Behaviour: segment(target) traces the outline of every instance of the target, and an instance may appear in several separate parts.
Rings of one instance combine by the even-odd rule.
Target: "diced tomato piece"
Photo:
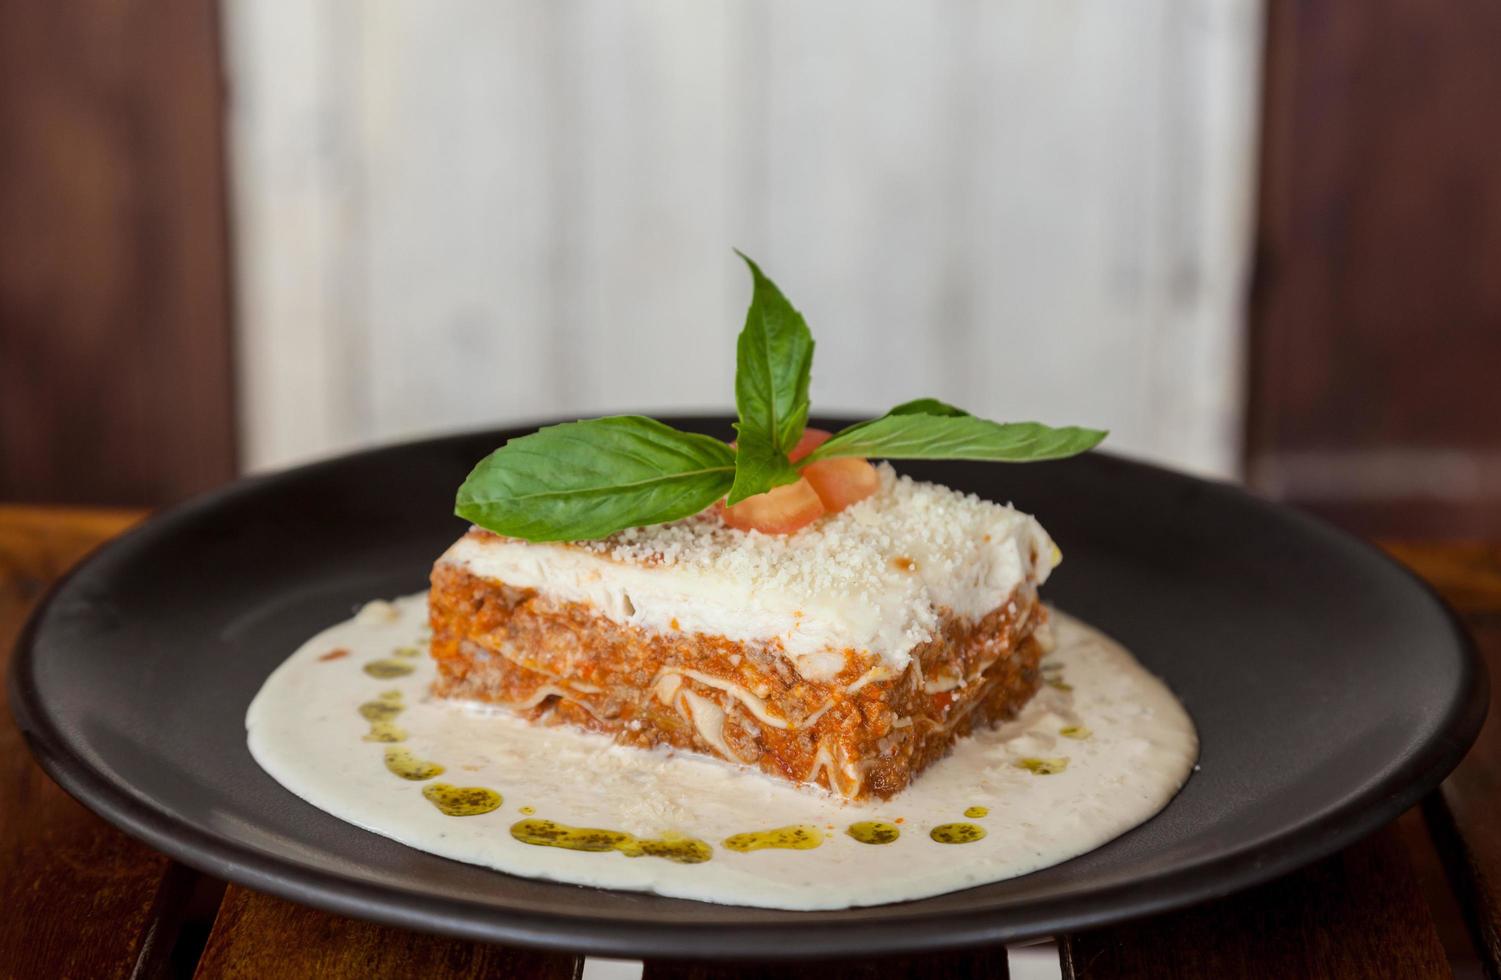
[[[795,462],[806,456],[824,442],[831,438],[832,434],[825,430],[808,427],[789,454],[790,461]],[[729,444],[731,448],[736,448],[739,440],[732,440]]]
[[[809,427],[806,428],[799,441],[789,454],[789,458],[792,462],[796,462],[806,456],[824,442],[831,438],[832,434],[825,430]]]
[[[733,506],[718,505],[722,518],[731,526],[744,530],[755,530],[770,534],[788,534],[800,529],[824,514],[836,512],[873,494],[879,487],[879,474],[867,460],[856,458],[836,458],[809,464],[803,471],[803,478],[794,483],[748,498]],[[829,431],[808,427],[788,456],[794,463],[809,454],[833,435]]]
[[[878,470],[864,458],[838,457],[818,461],[807,465],[803,471],[803,478],[811,485],[827,512],[835,513],[874,494],[879,488],[880,483]]]
[[[774,488],[768,492],[749,497],[732,506],[718,505],[723,518],[730,526],[743,530],[755,530],[768,534],[789,534],[811,523],[824,513],[824,507],[818,495],[806,479],[800,479],[794,483]]]

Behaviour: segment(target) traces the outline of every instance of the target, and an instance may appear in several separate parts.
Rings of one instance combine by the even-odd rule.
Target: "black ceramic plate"
[[[1411,576],[1364,544],[1234,489],[1100,454],[1045,465],[904,464],[901,469],[1038,513],[1067,555],[1046,591],[1051,601],[1118,637],[1179,694],[1201,730],[1201,769],[1160,816],[1092,853],[1024,877],[914,902],[834,912],[786,912],[729,907],[522,879],[424,854],[341,822],[292,796],[257,767],[246,750],[242,716],[262,681],[303,639],[348,616],[363,600],[419,590],[434,558],[463,528],[450,514],[453,491],[476,460],[514,432],[495,432],[395,446],[236,484],[156,518],[99,551],[55,590],[20,640],[10,684],[17,718],[46,770],[77,798],[129,833],[199,869],[275,894],[350,915],[474,938],[613,955],[766,958],[929,950],[1071,930],[1198,901],[1272,877],[1343,846],[1392,819],[1436,785],[1468,748],[1483,718],[1486,680],[1462,632],[1440,602]],[[680,425],[728,437],[726,422],[685,418]]]

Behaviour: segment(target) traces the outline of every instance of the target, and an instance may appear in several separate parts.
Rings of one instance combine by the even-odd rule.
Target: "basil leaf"
[[[921,398],[897,405],[880,418],[903,415],[966,416],[970,414],[964,410],[934,398]],[[847,433],[871,424],[880,419],[872,419],[849,426],[843,432]]]
[[[936,415],[910,413],[889,415],[844,429],[799,462],[803,464],[840,456],[877,457],[892,459],[966,459],[1021,462],[1061,458],[1081,453],[1097,445],[1107,434],[1102,431],[1076,427],[1052,428],[1035,422],[998,423],[967,415]]]
[[[798,478],[786,457],[802,435],[809,412],[809,384],[814,343],[804,318],[750,258],[738,252],[749,268],[753,281],[753,294],[744,325],[737,342],[736,401],[738,416],[736,477],[728,498],[730,504]]]
[[[735,459],[735,472],[733,484],[727,496],[727,503],[732,505],[747,497],[762,493],[779,486],[795,482],[801,477],[799,471],[789,460],[788,456],[767,446],[745,445],[743,439],[738,441]]]
[[[958,417],[971,415],[967,411],[934,398],[921,398],[900,404],[888,411],[887,416],[918,414],[922,415]]]
[[[480,462],[458,490],[454,513],[479,526],[504,535],[532,541],[583,540],[600,538],[625,528],[667,522],[697,513],[725,495],[734,479],[735,455],[728,445],[708,436],[681,432],[644,416],[617,416],[544,427],[536,433],[513,439]]]

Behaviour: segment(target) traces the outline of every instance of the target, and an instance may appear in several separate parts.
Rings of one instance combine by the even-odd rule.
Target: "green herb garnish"
[[[723,498],[730,504],[798,480],[802,467],[819,460],[849,456],[895,459],[967,459],[1018,462],[1063,458],[1089,450],[1104,438],[1105,432],[1075,427],[1053,428],[1037,423],[995,423],[930,397],[901,404],[882,417],[849,426],[794,464],[788,456],[804,432],[809,412],[809,385],[814,343],[804,318],[753,261],[742,255],[752,274],[753,294],[737,347],[735,448],[708,436],[682,432],[645,416],[616,416],[554,425],[509,441],[478,464],[458,490],[455,514],[494,532],[530,541],[584,540],[600,538],[629,527],[663,523],[695,514]]]
[[[778,486],[794,482],[800,477],[787,457],[804,432],[809,412],[808,394],[814,342],[804,319],[751,259],[741,254],[753,277],[753,295],[737,345],[736,402],[739,419],[735,426],[737,432],[736,473],[727,502],[731,504]]]
[[[618,416],[550,426],[509,442],[479,463],[458,491],[455,513],[475,524],[503,534],[532,541],[581,540],[603,537],[626,527],[667,522],[697,513],[725,495],[735,478],[736,451],[710,436],[682,432],[644,416]]]

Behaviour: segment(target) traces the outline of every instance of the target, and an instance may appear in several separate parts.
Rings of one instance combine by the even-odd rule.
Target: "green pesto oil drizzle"
[[[404,707],[399,701],[381,700],[372,700],[361,704],[358,709],[360,715],[365,719],[372,722],[393,719],[403,711]]]
[[[395,724],[395,718],[405,709],[400,691],[392,690],[381,693],[376,699],[359,704],[358,711],[362,718],[369,722],[369,730],[362,740],[369,742],[392,743],[406,741],[408,734],[406,730]]]
[[[1069,761],[1068,757],[1048,758],[1040,758],[1029,757],[1016,760],[1015,766],[1025,769],[1037,775],[1050,775],[1063,772],[1067,768]]]
[[[396,657],[406,659],[414,659],[420,656],[419,648],[415,646],[402,646],[394,649],[392,654]]]
[[[933,828],[929,834],[930,838],[936,842],[946,844],[964,844],[974,842],[986,837],[986,831],[976,824],[959,822],[939,825]]]
[[[821,832],[813,825],[791,825],[781,828],[743,833],[730,836],[723,841],[723,846],[728,849],[740,852],[747,852],[769,848],[804,850],[816,848],[822,843],[823,838]]]
[[[412,673],[415,668],[412,664],[395,659],[381,659],[367,662],[362,669],[369,676],[381,679],[390,679],[405,676]]]
[[[1087,739],[1092,735],[1092,731],[1088,727],[1080,725],[1073,725],[1064,727],[1059,730],[1059,734],[1064,737],[1079,740]]]
[[[712,857],[712,848],[706,842],[678,834],[665,834],[659,838],[639,838],[625,832],[602,829],[573,827],[542,819],[526,819],[512,825],[510,832],[513,838],[525,844],[592,852],[616,851],[630,857],[651,856],[686,864],[703,863]]]
[[[471,816],[491,812],[500,807],[503,801],[501,794],[485,787],[460,787],[445,783],[433,783],[423,788],[422,795],[443,813],[452,816]]]
[[[969,807],[963,812],[964,817],[975,819],[987,817],[989,813],[988,807],[978,805]]]
[[[892,843],[900,837],[900,830],[895,824],[878,821],[861,821],[851,824],[846,830],[846,834],[861,843],[873,845],[883,845]]]
[[[382,743],[399,743],[407,740],[409,734],[407,730],[388,720],[371,721],[369,732],[362,737],[364,741]]]
[[[419,759],[408,750],[403,748],[392,747],[385,750],[385,765],[390,772],[404,779],[415,781],[421,781],[433,778],[445,772],[445,767],[435,762]]]

